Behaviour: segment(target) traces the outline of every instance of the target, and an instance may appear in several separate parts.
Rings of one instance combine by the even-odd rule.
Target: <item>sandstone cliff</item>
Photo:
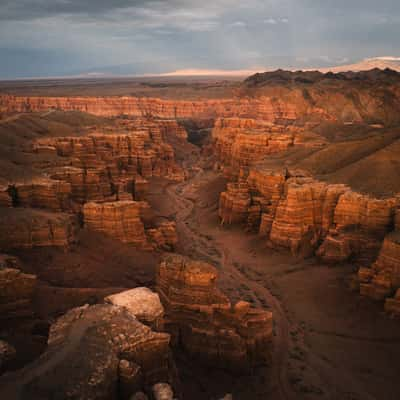
[[[289,170],[278,171],[254,167],[247,173],[241,173],[237,183],[229,183],[225,192],[220,194],[219,214],[223,223],[240,223],[249,229],[257,231],[266,238],[269,246],[286,248],[296,255],[308,256],[315,253],[326,262],[341,262],[352,259],[362,263],[371,262],[376,258],[384,236],[393,229],[397,200],[393,198],[385,199],[375,199],[369,196],[356,193],[345,185],[324,183]]]
[[[165,324],[167,330],[171,332],[176,343],[180,343],[186,352],[193,356],[213,365],[217,365],[232,370],[243,370],[260,363],[264,363],[269,359],[272,336],[272,314],[266,311],[252,308],[249,303],[241,301],[233,306],[228,299],[217,287],[217,272],[214,267],[206,263],[189,259],[179,255],[170,255],[160,264],[157,274],[157,289],[166,310]]]
[[[122,200],[120,201],[99,203],[93,202],[89,202],[84,205],[83,210],[84,222],[86,227],[94,231],[101,232],[124,243],[132,244],[139,249],[148,250],[156,248],[171,250],[177,242],[177,236],[174,222],[165,222],[156,227],[145,229],[144,222],[145,216],[149,209],[148,203],[129,200]]]

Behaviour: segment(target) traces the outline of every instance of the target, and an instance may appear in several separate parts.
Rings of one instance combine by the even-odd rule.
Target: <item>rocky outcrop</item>
[[[397,200],[393,198],[385,199],[378,199],[356,193],[345,185],[324,183],[304,175],[303,171],[287,170],[277,171],[261,167],[254,166],[240,171],[237,182],[228,183],[227,190],[220,195],[219,214],[222,223],[239,223],[248,229],[258,232],[265,237],[269,246],[289,249],[294,255],[307,256],[316,254],[326,262],[341,262],[352,259],[364,264],[373,262],[377,256],[384,236],[392,230],[395,224],[395,216]]]
[[[157,331],[162,331],[163,325],[164,309],[160,301],[158,294],[145,287],[140,287],[122,292],[106,297],[105,301],[116,306],[124,307],[139,320],[139,321]]]
[[[150,116],[169,119],[207,119],[219,117],[229,117],[236,116],[253,118],[258,117],[268,121],[291,121],[299,117],[294,104],[288,104],[278,99],[263,97],[252,99],[241,98],[214,100],[186,101],[167,100],[143,97],[139,98],[135,97],[22,97],[3,95],[0,99],[0,112],[4,113],[15,112],[25,112],[46,111],[52,109],[60,109],[66,111],[74,110],[87,112],[99,116],[111,116],[126,115],[138,117]]]
[[[324,261],[338,262],[347,260],[351,258],[357,258],[360,262],[371,263],[377,256],[384,236],[393,229],[395,207],[396,203],[395,199],[375,199],[368,196],[356,193],[349,190],[344,193],[340,197],[334,212],[333,225],[319,251],[319,255]]]
[[[124,243],[129,243],[143,249],[150,248],[145,232],[144,226],[141,217],[141,213],[142,203],[133,201],[119,201],[117,202],[98,203],[94,202],[86,203],[83,208],[84,222],[87,228],[95,231],[104,233]]]
[[[71,209],[71,184],[61,180],[55,180],[42,178],[40,179],[35,179],[27,183],[15,183],[9,190],[14,194],[14,201],[15,205],[23,207],[42,208],[48,209],[54,211],[67,211]]]
[[[176,223],[172,221],[167,221],[160,223],[158,227],[146,229],[146,233],[148,236],[151,243],[156,247],[163,250],[168,251],[173,251],[175,246],[178,242],[178,238],[176,228]]]
[[[145,202],[138,202],[130,200],[123,200],[119,201],[99,203],[93,202],[86,203],[83,208],[84,223],[87,228],[107,235],[124,243],[132,244],[139,249],[148,250],[156,248],[171,250],[177,242],[177,236],[175,223],[166,221],[157,227],[145,229],[144,220],[149,210],[149,205]]]
[[[269,239],[273,245],[287,248],[291,250],[292,254],[306,256],[312,254],[332,224],[335,208],[339,198],[348,189],[343,185],[329,185],[325,183],[317,182],[310,178],[291,178],[287,180],[284,191],[284,195],[277,205],[275,216],[271,228]]]
[[[10,399],[28,399],[32,400],[45,398],[64,399],[127,399],[138,391],[150,391],[152,386],[159,382],[170,382],[169,365],[169,334],[157,333],[141,323],[126,308],[106,304],[101,305],[87,306],[73,309],[60,318],[51,326],[47,350],[39,359],[23,368],[0,379],[0,397]]]
[[[28,208],[0,208],[0,219],[2,222],[0,225],[0,248],[4,250],[22,248],[27,248],[48,246],[67,247],[76,240],[76,229],[77,225],[74,217],[68,214],[51,212]]]
[[[27,274],[21,272],[19,262],[17,258],[2,253],[0,256],[0,320],[6,321],[15,318],[20,318],[32,316],[33,312],[32,300],[37,286],[37,278],[35,275]]]
[[[361,294],[372,298],[376,300],[382,300],[394,294],[400,287],[400,232],[396,231],[387,235],[384,240],[377,259],[371,268],[362,268],[359,270],[360,290]],[[396,302],[399,300],[397,295],[394,300],[389,300],[387,307],[389,308],[395,308]]]
[[[195,261],[179,255],[168,255],[160,265],[157,272],[157,289],[166,312],[165,323],[166,329],[172,333],[175,343],[182,345],[183,349],[191,355],[213,365],[218,365],[230,370],[238,370],[245,369],[268,360],[272,334],[272,313],[252,308],[249,303],[241,301],[233,306],[229,300],[217,287],[217,270],[209,264],[199,261]]]

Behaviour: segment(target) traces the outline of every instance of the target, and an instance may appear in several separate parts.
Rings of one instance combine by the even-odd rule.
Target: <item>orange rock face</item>
[[[188,101],[164,100],[154,98],[118,97],[30,97],[0,96],[0,112],[23,112],[46,111],[50,109],[60,109],[65,111],[78,110],[101,116],[116,116],[125,114],[130,116],[143,117],[149,115],[160,118],[190,118],[200,118],[206,119],[220,117],[230,117],[234,116],[247,117],[259,117],[267,121],[291,121],[297,118],[298,114],[294,104],[286,104],[279,100],[274,100],[268,97],[262,97],[255,99],[248,99],[242,98],[214,100]]]
[[[166,329],[171,332],[176,342],[181,344],[186,351],[193,356],[213,365],[219,365],[229,369],[245,369],[253,365],[266,362],[269,356],[269,348],[272,337],[272,313],[252,308],[249,303],[242,301],[233,306],[228,299],[217,287],[217,270],[209,264],[199,261],[195,261],[179,255],[170,255],[160,264],[157,274],[157,290],[166,311]]]
[[[386,199],[384,200],[376,199],[350,191],[346,191],[339,199],[334,214],[333,225],[329,233],[319,251],[321,258],[332,262],[343,261],[353,256],[365,263],[370,263],[376,258],[384,236],[392,229],[394,222],[395,199]]]
[[[241,118],[221,118],[216,120],[212,133],[216,154],[219,160],[223,165],[225,173],[228,177],[237,177],[241,168],[246,167],[263,158],[268,155],[281,152],[293,146],[305,146],[310,144],[303,140],[304,132],[302,128],[279,125],[275,125],[264,120],[260,120]],[[312,142],[312,146],[319,146],[325,142],[322,138],[315,138]]]
[[[269,238],[273,245],[289,248],[293,254],[311,255],[320,241],[326,234],[332,223],[334,210],[339,197],[347,188],[342,185],[330,185],[312,180],[311,178],[292,178],[287,180],[284,191],[284,195],[277,205],[274,219],[272,224]]]
[[[157,227],[145,229],[143,219],[150,206],[145,202],[138,202],[130,200],[121,200],[121,201],[97,203],[93,202],[86,203],[83,208],[84,222],[86,227],[91,230],[103,233],[124,243],[131,244],[140,249],[146,250],[150,250],[154,248],[159,248],[167,250],[172,250],[177,242],[177,236],[174,222],[165,222]]]
[[[372,262],[376,258],[384,236],[392,229],[394,223],[396,200],[391,198],[384,200],[376,199],[353,192],[346,185],[322,183],[309,177],[293,176],[293,172],[269,170],[250,166],[250,172],[239,174],[238,183],[229,183],[225,192],[220,194],[219,215],[223,223],[241,223],[248,229],[256,231],[266,238],[269,246],[289,249],[295,255],[308,256],[315,253],[326,262],[341,262],[352,258],[364,263]]]

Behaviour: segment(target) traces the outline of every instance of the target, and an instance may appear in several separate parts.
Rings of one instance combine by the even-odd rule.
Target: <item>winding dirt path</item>
[[[203,175],[203,171],[199,171],[194,177],[180,184],[168,186],[166,192],[176,207],[175,218],[180,236],[180,252],[195,258],[203,259],[220,267],[221,272],[228,275],[235,281],[246,285],[251,291],[258,306],[264,303],[269,305],[273,313],[275,333],[273,339],[273,348],[272,363],[270,373],[270,380],[276,383],[276,388],[280,399],[290,400],[298,398],[289,381],[287,370],[287,365],[289,354],[289,322],[278,299],[273,296],[269,289],[248,278],[235,267],[238,262],[221,239],[200,233],[198,225],[192,217],[196,206],[195,198],[191,196],[195,180]]]

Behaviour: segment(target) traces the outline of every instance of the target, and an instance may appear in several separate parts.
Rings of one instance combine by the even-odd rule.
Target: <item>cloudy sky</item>
[[[190,68],[203,69],[247,69],[277,67],[322,67],[353,62],[363,58],[378,56],[400,56],[400,0],[214,0],[166,0],[162,1],[144,0],[0,0],[0,79],[33,76],[56,76],[95,72],[109,72],[125,74],[158,73]]]

